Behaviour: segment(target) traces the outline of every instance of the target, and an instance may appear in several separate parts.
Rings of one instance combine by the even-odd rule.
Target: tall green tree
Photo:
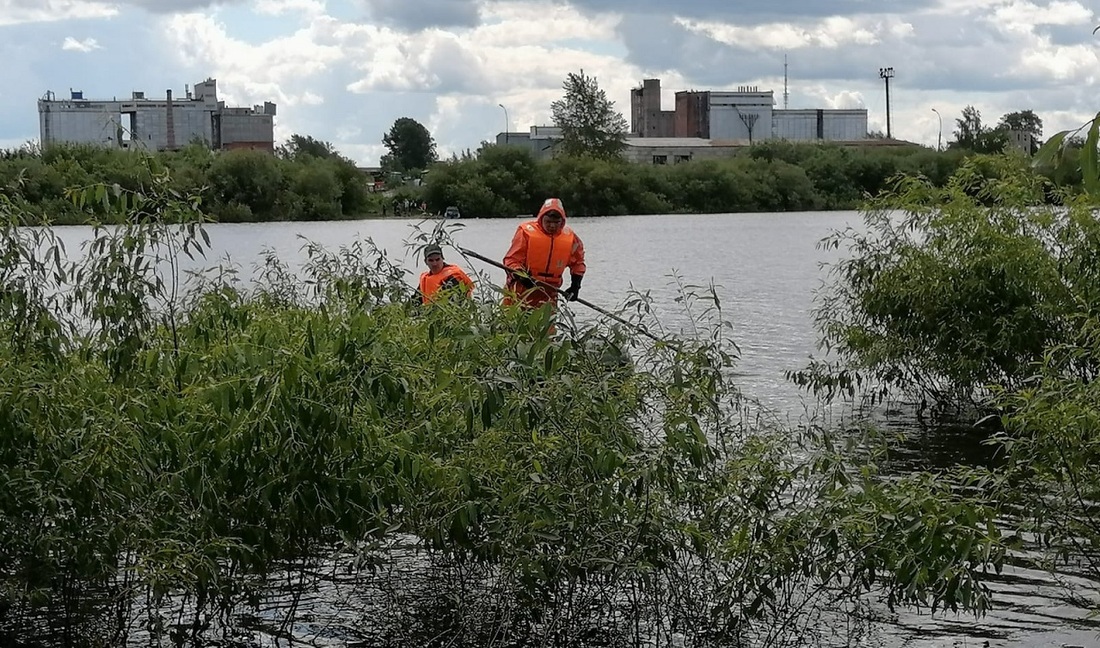
[[[384,169],[398,171],[423,170],[437,160],[436,144],[428,129],[416,120],[408,117],[402,117],[395,121],[388,133],[384,134],[382,141],[389,152],[382,157],[382,165]]]
[[[958,128],[954,131],[955,141],[949,144],[948,148],[969,150],[978,153],[985,153],[989,154],[1002,152],[1007,144],[1007,136],[1005,130],[1000,128],[988,128],[982,124],[980,111],[971,105],[967,105],[963,110],[961,118],[956,120]]]
[[[1030,153],[1036,153],[1041,139],[1043,127],[1042,119],[1031,110],[1026,110],[1009,113],[1002,116],[998,126],[999,129],[1021,131],[1031,135],[1031,148]]]
[[[582,70],[577,74],[569,73],[562,85],[566,95],[560,100],[553,102],[551,106],[554,124],[562,131],[561,151],[567,155],[588,155],[602,159],[613,159],[619,157],[625,145],[625,135],[628,129],[627,121],[614,107],[614,103],[607,98],[605,91],[600,88],[595,77],[586,76]]]
[[[286,159],[295,160],[307,155],[318,158],[325,159],[332,157],[341,157],[332,144],[326,141],[318,140],[308,135],[293,134],[285,143],[277,148],[276,152],[277,156]]]
[[[953,133],[955,138],[954,142],[949,144],[949,148],[964,148],[973,149],[984,128],[982,124],[980,112],[974,106],[968,105],[963,109],[961,117],[956,120],[957,128]]]

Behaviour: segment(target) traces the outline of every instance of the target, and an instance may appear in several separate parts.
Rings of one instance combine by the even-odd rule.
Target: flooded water
[[[811,213],[696,215],[578,218],[569,222],[586,244],[588,268],[581,297],[611,310],[622,303],[631,289],[649,293],[664,325],[675,332],[691,325],[674,300],[680,293],[677,283],[700,286],[714,283],[741,354],[738,380],[743,391],[794,424],[818,407],[784,379],[784,371],[802,368],[817,348],[811,313],[814,294],[825,278],[820,264],[835,260],[843,252],[818,250],[817,242],[832,230],[863,226],[857,212],[817,212]],[[1074,603],[1069,591],[1084,591],[1087,584],[1069,572],[1055,576],[1022,567],[1011,567],[989,583],[995,592],[994,609],[983,618],[907,611],[886,617],[866,645],[924,648],[936,646],[1019,646],[1027,648],[1098,645],[1100,630]],[[212,249],[208,252],[206,266],[227,257],[248,276],[264,250],[272,250],[293,266],[304,260],[303,237],[331,249],[368,237],[410,270],[410,286],[423,265],[405,246],[418,222],[394,219],[317,223],[226,224],[208,226]],[[899,470],[989,461],[988,451],[981,445],[982,433],[971,428],[921,428],[911,417],[901,414],[887,418],[885,423],[906,434],[895,455]],[[464,220],[452,235],[457,244],[499,260],[504,254],[518,220]],[[339,610],[343,594],[335,581],[310,591],[300,605]],[[326,645],[344,645],[329,625],[321,633],[306,620],[289,631],[304,640]],[[447,260],[484,274],[482,280],[501,284],[504,273],[447,249]],[[87,236],[87,228],[59,228],[72,253]],[[577,317],[594,317],[593,313],[577,310]]]
[[[816,251],[816,242],[833,229],[862,223],[857,211],[770,214],[638,216],[569,219],[569,224],[585,242],[588,268],[581,297],[609,310],[623,303],[631,289],[649,293],[667,330],[692,333],[679,305],[672,302],[680,293],[673,275],[686,285],[706,286],[714,282],[726,317],[733,325],[732,337],[742,350],[741,373],[746,391],[778,409],[799,412],[802,403],[798,390],[783,379],[783,370],[800,368],[816,343],[810,315],[812,296],[820,281],[819,263],[837,258],[837,251]],[[203,266],[211,266],[227,258],[240,267],[242,277],[251,275],[265,250],[273,251],[293,268],[307,259],[302,247],[308,239],[333,251],[358,239],[370,239],[395,262],[400,261],[409,272],[409,285],[414,286],[424,263],[412,253],[409,243],[419,227],[430,231],[433,222],[395,219],[309,223],[219,224],[206,226],[212,242]],[[460,225],[451,234],[456,244],[494,259],[503,259],[519,219],[477,219],[445,222]],[[480,261],[463,259],[456,250],[446,249],[446,259],[501,286],[505,273]],[[87,227],[57,228],[71,256],[90,233]],[[596,316],[582,306],[575,306],[578,319]]]

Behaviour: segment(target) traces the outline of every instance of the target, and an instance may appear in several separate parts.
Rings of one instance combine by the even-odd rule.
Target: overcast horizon
[[[645,78],[661,78],[664,110],[672,110],[675,91],[732,89],[745,85],[773,91],[778,109],[783,107],[784,56],[788,65],[789,108],[867,108],[869,130],[885,132],[885,90],[878,68],[894,67],[890,90],[892,132],[896,138],[936,146],[940,115],[945,146],[965,105],[974,105],[990,127],[1005,113],[1032,109],[1044,120],[1044,136],[1080,125],[1100,111],[1100,35],[1092,34],[1100,15],[1079,1],[1032,2],[1013,0],[742,0],[685,0],[673,3],[654,0],[127,0],[0,0],[0,52],[8,62],[0,89],[0,148],[14,148],[39,137],[36,100],[52,90],[61,99],[72,89],[93,100],[127,97],[136,89],[155,99],[171,88],[175,97],[208,76],[217,79],[219,99],[234,107],[276,102],[275,144],[298,132],[328,142],[361,165],[376,165],[383,151],[382,136],[398,117],[413,117],[432,131],[442,157],[476,147],[505,129],[506,117],[512,132],[550,123],[550,103],[561,97],[564,76],[581,69],[594,76],[629,122],[629,92]]]

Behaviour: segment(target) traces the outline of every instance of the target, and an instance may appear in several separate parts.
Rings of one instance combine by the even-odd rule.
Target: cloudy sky
[[[444,155],[490,140],[509,123],[514,131],[549,122],[549,104],[560,96],[564,75],[582,69],[595,77],[629,119],[629,90],[645,78],[662,78],[665,109],[671,109],[674,91],[755,85],[775,91],[776,104],[783,105],[784,56],[788,62],[789,108],[867,107],[870,130],[885,130],[885,92],[878,68],[892,65],[896,75],[890,84],[893,135],[935,146],[941,114],[944,143],[948,142],[962,108],[971,103],[991,125],[1007,112],[1033,108],[1044,121],[1046,134],[1077,126],[1100,110],[1100,35],[1091,33],[1100,20],[1098,0],[139,0],[0,0],[0,149],[38,138],[36,100],[50,89],[62,97],[72,88],[95,100],[143,91],[149,96],[183,95],[185,85],[216,77],[220,98],[235,106],[277,102],[276,140],[301,132],[329,142],[365,166],[379,162],[382,135],[398,117],[411,116],[428,126]]]

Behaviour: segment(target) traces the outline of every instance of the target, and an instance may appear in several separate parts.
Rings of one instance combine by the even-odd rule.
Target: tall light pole
[[[502,103],[498,103],[498,106],[501,107],[504,112],[506,126],[505,131],[505,143],[508,144],[509,139],[510,121],[508,115],[507,109]]]
[[[939,127],[937,141],[937,152],[942,150],[941,142],[942,144],[942,117],[937,109],[933,107],[931,110],[936,113],[939,120]]]
[[[885,83],[886,99],[886,122],[887,130],[886,134],[888,139],[892,139],[890,112],[890,99],[889,86],[890,78],[894,78],[894,69],[891,67],[880,68],[880,78],[884,79]]]

